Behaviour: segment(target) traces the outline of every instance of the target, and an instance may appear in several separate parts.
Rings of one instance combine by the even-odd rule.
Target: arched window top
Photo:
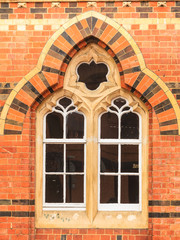
[[[84,115],[80,112],[79,112],[71,99],[66,97],[64,97],[57,101],[57,105],[56,106],[52,108],[52,112],[47,114],[45,117],[45,122],[46,136],[47,140],[49,138],[65,139],[74,138],[84,138],[85,131],[84,130]]]
[[[101,127],[100,138],[105,139],[135,139],[139,139],[140,134],[139,133],[139,116],[137,113],[133,112],[133,110],[131,106],[129,106],[128,101],[125,99],[120,97],[113,100],[111,106],[109,107],[107,112],[102,114],[101,117],[100,123]]]

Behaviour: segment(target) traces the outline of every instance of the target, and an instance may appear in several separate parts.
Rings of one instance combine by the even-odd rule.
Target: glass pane
[[[120,109],[122,106],[126,104],[126,100],[122,99],[123,98],[119,98],[114,100],[114,104]]]
[[[64,167],[63,161],[64,163],[63,158],[64,146],[61,144],[47,144],[46,147],[46,172],[62,172],[63,170],[63,165]]]
[[[139,137],[139,118],[137,114],[130,112],[129,113],[123,114],[121,120],[121,138],[124,139],[138,139]]]
[[[90,64],[86,63],[81,63],[77,70],[77,71],[79,75],[79,82],[83,82],[89,90],[93,90],[97,89],[102,82],[107,82],[107,80],[106,76],[108,72],[108,69],[106,65],[102,63],[100,63],[96,64],[93,60]]]
[[[73,102],[71,100],[65,97],[59,100],[59,104],[63,106],[65,108],[71,104]]]
[[[138,161],[138,145],[122,145],[121,148],[121,172],[138,172],[139,168]]]
[[[101,172],[118,172],[118,145],[101,145]]]
[[[67,115],[66,122],[67,120],[66,127],[66,134],[67,138],[83,138],[84,136],[84,116],[80,114],[76,113],[71,113]]]
[[[117,194],[118,196],[118,177],[116,176],[107,176],[101,175],[100,178],[100,203],[117,203],[118,199]]]
[[[139,203],[139,176],[121,176],[121,203]]]
[[[46,183],[45,198],[45,202],[50,203],[59,203],[63,202],[63,176],[61,175],[46,175]]]
[[[107,112],[108,113],[104,113],[101,117],[101,138],[106,139],[104,138],[110,139],[114,138],[112,139],[118,138],[118,119],[117,115],[113,113]]]
[[[84,175],[67,175],[66,178],[66,202],[69,203],[81,203],[85,202],[83,200],[84,196],[83,192],[84,184]]]
[[[70,144],[66,145],[66,171],[69,172],[83,172],[84,170],[84,145],[82,144]]]
[[[60,114],[55,112],[51,112],[53,113],[48,114],[46,118],[46,138],[63,138],[63,116]]]

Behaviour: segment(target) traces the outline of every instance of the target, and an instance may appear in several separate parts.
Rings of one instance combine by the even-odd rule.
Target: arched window
[[[114,61],[105,50],[94,44],[89,44],[72,59],[67,69],[63,88],[56,91],[41,104],[37,110],[36,135],[36,227],[71,228],[146,228],[148,223],[147,199],[148,195],[147,186],[147,150],[148,112],[143,104],[134,96],[121,88],[119,72]]]

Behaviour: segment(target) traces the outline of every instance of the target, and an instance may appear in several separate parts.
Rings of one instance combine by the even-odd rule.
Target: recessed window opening
[[[44,148],[44,174],[43,178],[45,191],[43,197],[44,207],[49,208],[55,207],[61,208],[66,207],[66,209],[74,207],[84,209],[85,205],[85,184],[86,186],[85,171],[86,161],[85,154],[86,150],[85,129],[85,118],[83,114],[79,112],[71,99],[65,97],[57,101],[57,105],[53,107],[52,112],[47,114],[44,118],[45,134],[43,146]]]
[[[102,82],[107,82],[107,80],[108,68],[106,64],[102,63],[95,63],[95,61],[93,60],[89,63],[82,63],[78,66],[77,71],[77,72],[79,76],[78,82],[83,82],[89,90],[96,90]]]
[[[113,100],[111,105],[106,112],[101,115],[99,119],[100,130],[99,131],[99,185],[98,183],[99,191],[99,210],[135,210],[139,211],[141,207],[141,167],[140,169],[141,161],[141,147],[140,122],[140,117],[136,112],[135,114],[126,99],[118,98]]]

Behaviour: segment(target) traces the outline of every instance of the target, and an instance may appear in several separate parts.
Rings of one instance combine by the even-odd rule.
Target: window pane
[[[46,138],[63,138],[63,116],[60,114],[55,112],[51,112],[53,113],[48,114],[46,118]]]
[[[139,137],[139,118],[137,114],[130,112],[128,113],[126,113],[122,115],[121,122],[121,138],[124,139],[138,139]]]
[[[121,148],[121,172],[138,172],[139,168],[138,163],[138,145],[122,145]]]
[[[108,72],[108,69],[106,65],[102,63],[100,63],[96,64],[93,60],[90,64],[86,63],[81,63],[77,70],[77,71],[79,75],[79,82],[83,82],[89,90],[93,90],[97,89],[102,82],[107,82],[107,80],[106,76]]]
[[[84,193],[83,195],[84,179],[84,175],[67,175],[66,178],[66,202],[69,203],[83,203],[83,199]]]
[[[139,176],[121,176],[121,203],[139,203]]]
[[[113,138],[118,138],[118,118],[115,113],[106,112],[108,113],[104,113],[101,118],[101,138],[105,138],[109,139],[111,138],[115,139]]]
[[[67,123],[66,124],[66,134],[67,138],[83,138],[84,136],[84,116],[80,114],[76,113],[72,113],[68,114],[68,115],[66,119]]]
[[[114,100],[114,104],[120,109],[122,106],[126,104],[126,100],[122,99],[123,98],[119,98]]]
[[[100,178],[100,203],[117,203],[118,199],[117,194],[118,196],[118,177],[116,176],[107,176],[101,175]]]
[[[101,145],[101,172],[118,172],[118,145]]]
[[[72,100],[65,97],[59,100],[59,104],[63,106],[65,108],[71,104],[72,102]]]
[[[63,159],[64,147],[62,144],[47,144],[46,147],[46,172],[62,172],[63,170],[64,163]]]
[[[66,145],[66,171],[69,172],[83,172],[84,170],[84,145],[82,144],[70,144]]]
[[[61,175],[46,175],[46,187],[45,198],[45,202],[50,203],[59,203],[63,202],[63,176]]]

